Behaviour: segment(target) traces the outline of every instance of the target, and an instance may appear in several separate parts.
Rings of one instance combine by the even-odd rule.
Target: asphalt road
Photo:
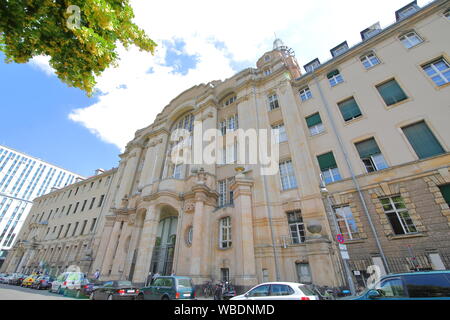
[[[4,284],[0,284],[0,300],[77,300],[69,297],[65,297],[54,293],[51,293],[47,290],[39,290]]]

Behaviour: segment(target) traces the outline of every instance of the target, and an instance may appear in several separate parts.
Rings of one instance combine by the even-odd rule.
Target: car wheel
[[[169,300],[169,297],[168,296],[164,296],[163,295],[162,300]]]
[[[94,292],[92,292],[89,297],[89,300],[95,300],[94,297]]]
[[[111,295],[109,295],[107,299],[108,300],[113,300],[113,296]]]
[[[143,294],[139,294],[135,299],[136,300],[144,300],[144,295]]]

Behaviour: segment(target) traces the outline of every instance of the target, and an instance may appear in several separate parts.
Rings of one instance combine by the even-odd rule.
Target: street
[[[0,284],[0,300],[77,300],[72,298],[66,297],[53,293],[51,293],[47,290],[37,290],[28,288],[24,288],[19,286],[8,285],[4,284]]]

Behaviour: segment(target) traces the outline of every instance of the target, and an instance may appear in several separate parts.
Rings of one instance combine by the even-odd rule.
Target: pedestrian
[[[171,276],[175,276],[175,273],[173,269],[171,275]]]
[[[157,271],[153,276],[153,280],[154,280],[160,276],[160,275]]]
[[[98,268],[94,274],[94,279],[97,280],[98,280],[100,276],[100,272]]]
[[[146,286],[150,285],[153,278],[152,273],[153,272],[149,272],[146,283]]]

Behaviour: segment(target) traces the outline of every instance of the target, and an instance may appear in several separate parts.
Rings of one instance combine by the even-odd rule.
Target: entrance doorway
[[[172,215],[161,219],[158,225],[157,237],[156,238],[154,250],[153,250],[150,270],[153,274],[158,273],[161,275],[170,275],[173,270],[173,264],[176,239],[177,225],[178,217]]]

